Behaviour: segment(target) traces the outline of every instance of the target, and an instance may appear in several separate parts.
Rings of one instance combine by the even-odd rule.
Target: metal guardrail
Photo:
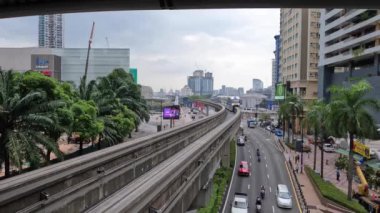
[[[291,178],[294,180],[295,184],[295,188],[298,199],[300,201],[300,205],[301,207],[302,213],[309,213],[310,211],[308,207],[307,203],[302,190],[295,171],[294,169],[291,161],[286,161],[286,162],[291,170]]]
[[[134,140],[127,143],[120,144],[89,154],[62,162],[0,181],[0,212],[14,212],[18,211],[25,212],[36,211],[49,206],[56,211],[73,212],[80,212],[94,205],[101,200],[107,197],[176,153],[216,127],[225,119],[226,113],[225,108],[218,104],[206,102],[206,104],[219,110],[216,114],[194,122],[188,125]]]
[[[238,114],[231,119],[225,122],[186,148],[156,167],[116,193],[115,193],[86,212],[178,212],[184,212],[191,203],[196,194],[209,179],[209,173],[218,163],[222,152],[225,151],[222,147],[229,146],[226,142],[230,140],[231,135],[235,135],[239,128],[240,124],[240,112],[238,109]]]

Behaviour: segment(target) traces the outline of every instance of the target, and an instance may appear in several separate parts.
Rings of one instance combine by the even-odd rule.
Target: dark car
[[[244,146],[245,144],[245,142],[244,137],[239,137],[237,140],[237,145],[240,146]]]

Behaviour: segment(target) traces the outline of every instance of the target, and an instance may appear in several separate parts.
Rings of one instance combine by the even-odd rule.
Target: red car
[[[248,165],[248,162],[244,161],[241,161],[240,164],[238,172],[239,177],[240,176],[249,176],[250,173]]]

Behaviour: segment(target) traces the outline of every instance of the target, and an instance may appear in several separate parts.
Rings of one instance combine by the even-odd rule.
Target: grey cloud
[[[152,86],[156,91],[160,88],[173,89],[180,89],[186,84],[187,78],[197,68],[206,69],[214,73],[215,81],[215,90],[223,84],[231,86],[242,86],[249,90],[253,78],[261,78],[267,86],[271,83],[271,58],[273,58],[274,42],[273,36],[279,32],[279,10],[192,10],[170,11],[135,11],[65,14],[65,47],[87,47],[92,21],[96,22],[94,43],[92,47],[107,47],[105,38],[108,37],[110,47],[131,48],[131,66],[139,68],[139,83]],[[0,45],[32,44],[37,45],[37,17],[0,20]]]

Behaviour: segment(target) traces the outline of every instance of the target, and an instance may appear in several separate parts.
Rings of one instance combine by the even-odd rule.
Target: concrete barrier
[[[59,212],[81,212],[89,208],[147,172],[164,160],[170,157],[192,143],[203,135],[207,133],[224,121],[227,113],[223,107],[213,103],[207,102],[205,103],[219,110],[216,114],[191,123],[185,126],[174,128],[170,130],[117,145],[86,155],[29,172],[24,174],[0,181],[0,212],[29,212],[36,211]]]
[[[239,128],[240,124],[240,109],[238,113],[229,120],[214,129],[207,134],[156,167],[117,192],[102,201],[87,211],[88,212],[173,212],[178,213],[186,211],[200,190],[206,187],[216,169],[222,161],[222,158],[229,154],[229,140],[235,135]],[[229,164],[229,160],[225,163]]]

